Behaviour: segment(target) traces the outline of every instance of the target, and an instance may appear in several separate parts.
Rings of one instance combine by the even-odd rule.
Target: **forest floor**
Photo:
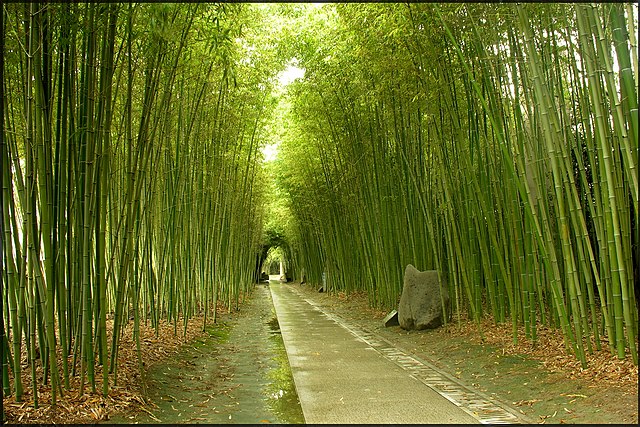
[[[89,391],[78,398],[77,378],[72,380],[71,392],[62,397],[56,407],[50,407],[47,386],[40,386],[40,408],[34,410],[29,391],[25,393],[24,403],[15,402],[11,396],[2,399],[8,424],[29,423],[258,423],[300,423],[301,415],[273,311],[267,285],[257,285],[251,297],[240,305],[240,310],[229,313],[219,306],[217,324],[209,326],[202,332],[202,318],[194,318],[187,324],[186,335],[178,323],[178,339],[174,333],[174,326],[164,323],[157,338],[152,328],[142,326],[142,358],[145,362],[148,400],[143,399],[136,354],[129,329],[125,330],[117,386],[112,386],[108,398]],[[510,325],[494,325],[489,319],[482,322],[485,341],[481,341],[476,325],[469,321],[454,322],[445,327],[427,331],[405,331],[396,326],[384,328],[381,321],[387,313],[368,308],[366,294],[318,293],[314,286],[289,283],[315,303],[350,323],[378,334],[409,353],[429,362],[459,379],[462,383],[513,407],[540,423],[615,423],[638,424],[638,369],[630,359],[618,360],[607,351],[597,351],[588,356],[588,368],[583,370],[574,356],[565,350],[561,335],[553,330],[539,328],[535,347],[522,336],[513,346]],[[96,378],[100,377],[101,368],[97,367]]]

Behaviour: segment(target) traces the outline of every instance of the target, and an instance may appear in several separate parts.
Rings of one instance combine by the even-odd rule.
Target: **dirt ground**
[[[258,284],[251,296],[241,305],[239,311],[228,313],[219,309],[219,322],[202,330],[201,318],[191,319],[185,333],[174,325],[164,324],[158,337],[150,328],[143,328],[142,352],[147,372],[148,400],[143,399],[134,346],[124,345],[117,386],[112,387],[108,397],[89,392],[78,398],[77,392],[67,393],[55,408],[47,405],[47,387],[41,387],[40,409],[34,409],[27,394],[23,403],[13,401],[12,397],[2,398],[8,424],[29,423],[298,423],[303,421],[267,286]],[[408,352],[457,377],[461,382],[511,406],[541,423],[615,423],[638,424],[638,369],[629,359],[620,361],[601,351],[589,357],[589,368],[583,371],[575,358],[564,350],[562,339],[556,331],[539,329],[539,343],[534,347],[521,337],[517,346],[512,345],[510,326],[494,326],[489,319],[483,323],[485,341],[481,342],[476,326],[467,321],[434,330],[408,332],[396,327],[385,328],[381,323],[386,313],[370,309],[364,294],[319,294],[314,286],[289,283],[317,304],[355,325],[376,333]],[[125,344],[131,333],[125,331]]]
[[[73,378],[71,391],[60,397],[56,407],[50,406],[50,389],[46,386],[40,386],[40,408],[33,408],[30,393],[25,393],[24,402],[15,402],[12,396],[2,399],[8,424],[38,423],[49,424],[65,423],[82,424],[106,423],[111,424],[220,424],[303,423],[304,419],[298,399],[268,286],[263,284],[257,286],[236,311],[228,312],[222,304],[218,307],[218,322],[214,324],[210,321],[202,332],[203,317],[191,318],[185,330],[180,320],[177,325],[163,322],[158,337],[149,326],[141,325],[142,358],[146,369],[144,381],[148,393],[144,398],[130,326],[125,329],[121,351],[121,365],[118,371],[118,386],[110,385],[110,395],[104,398],[99,392],[86,391],[83,396],[78,396],[78,379]],[[28,390],[29,378],[24,374],[23,379]],[[101,366],[98,366],[97,378],[101,376]]]

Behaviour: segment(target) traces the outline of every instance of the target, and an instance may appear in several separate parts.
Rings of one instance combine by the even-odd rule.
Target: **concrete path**
[[[321,309],[298,293],[292,285],[271,282],[272,297],[306,423],[375,423],[394,424],[506,422],[518,422],[516,416],[481,418],[473,415],[482,409],[461,408],[459,400],[454,399],[460,392],[453,390],[453,398],[437,392],[423,378],[435,378],[429,367],[372,337],[368,337],[329,313],[324,313]],[[486,402],[481,402],[482,408],[489,409]],[[447,389],[446,381],[439,381]]]

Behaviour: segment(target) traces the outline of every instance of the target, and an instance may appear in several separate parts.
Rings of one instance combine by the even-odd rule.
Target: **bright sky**
[[[298,62],[294,59],[291,64],[283,71],[282,71],[278,77],[279,84],[281,89],[283,89],[289,84],[295,80],[304,76],[304,70],[294,65]],[[278,147],[279,143],[277,142],[273,144],[266,144],[262,149],[264,157],[264,161],[274,161],[277,157],[278,151]]]
[[[264,157],[264,161],[267,161],[266,162],[275,160],[277,157],[278,149],[278,145],[280,144],[275,143],[277,144],[268,144],[263,147],[262,150]]]
[[[293,64],[289,65],[285,70],[281,72],[278,79],[281,87],[284,87],[296,79],[304,77],[304,70],[298,67],[294,64],[297,62],[294,58]]]

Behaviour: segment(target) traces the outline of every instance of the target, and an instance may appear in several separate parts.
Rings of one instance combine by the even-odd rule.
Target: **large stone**
[[[440,295],[440,283],[437,271],[433,270],[422,271],[417,270],[413,265],[408,264],[405,270],[403,289],[398,308],[398,319],[401,328],[408,330],[414,329],[418,330],[435,328],[443,324],[443,316],[442,305]],[[448,306],[449,297],[445,282],[442,287],[445,306]]]

